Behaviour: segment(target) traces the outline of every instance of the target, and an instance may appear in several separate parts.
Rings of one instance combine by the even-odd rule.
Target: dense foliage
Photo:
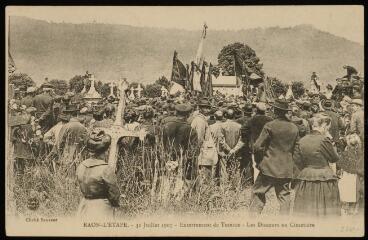
[[[65,94],[68,90],[69,87],[67,82],[66,80],[52,79],[52,80],[48,82],[52,85],[53,85],[54,90],[57,95],[61,95]]]
[[[156,83],[152,84],[148,84],[145,88],[143,92],[143,95],[147,97],[153,98],[156,97],[160,97],[161,95],[161,91],[162,85],[160,85]]]
[[[256,55],[255,51],[247,45],[242,43],[236,42],[223,47],[218,56],[218,66],[221,68],[224,75],[232,76],[235,75],[235,69],[238,75],[243,74],[241,67],[249,74],[253,72],[261,76],[265,75],[262,70],[263,65],[260,63],[260,59]],[[244,66],[240,65],[244,62]],[[236,64],[236,58],[238,61]]]
[[[294,97],[298,99],[299,98],[305,93],[305,88],[303,82],[299,81],[296,81],[292,82],[292,90]]]
[[[9,83],[14,85],[15,88],[26,88],[31,86],[35,86],[35,83],[30,76],[25,73],[14,73],[16,74],[11,74],[9,77]]]
[[[165,76],[161,76],[158,80],[156,80],[155,84],[158,84],[167,88],[168,89],[170,88],[171,84],[171,83]]]
[[[287,85],[281,82],[279,79],[275,78],[271,78],[271,84],[272,84],[271,86],[273,91],[277,98],[278,97],[281,95],[284,95],[284,97],[287,91]]]
[[[86,77],[85,76],[77,75],[75,76],[71,79],[69,81],[69,86],[70,90],[72,90],[78,93],[82,91],[84,85],[84,81]]]

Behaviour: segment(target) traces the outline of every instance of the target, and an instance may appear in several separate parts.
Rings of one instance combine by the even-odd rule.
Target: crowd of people
[[[111,128],[116,118],[122,117],[124,129],[137,132],[144,129],[145,140],[131,137],[126,141],[119,141],[120,147],[128,151],[137,146],[133,143],[142,140],[148,149],[158,143],[158,136],[162,137],[164,149],[169,153],[170,159],[165,166],[181,173],[184,184],[198,189],[209,184],[223,185],[230,179],[230,166],[238,166],[237,170],[240,174],[242,188],[252,188],[252,195],[249,210],[251,214],[260,214],[266,203],[266,195],[273,187],[280,205],[280,214],[290,214],[291,191],[295,191],[295,195],[292,214],[319,216],[361,213],[364,206],[364,156],[364,107],[361,95],[345,96],[337,100],[330,95],[317,92],[304,94],[300,99],[276,99],[272,101],[251,101],[245,97],[216,95],[210,98],[191,93],[153,98],[126,99],[126,107],[122,116],[116,116],[119,98],[108,97],[95,105],[84,101],[81,93],[71,91],[62,96],[58,96],[53,93],[53,86],[45,82],[39,89],[32,87],[25,88],[25,95],[18,93],[9,102],[9,114],[10,140],[13,146],[12,160],[15,175],[21,175],[27,170],[31,171],[36,164],[47,164],[52,172],[56,172],[63,166],[71,166],[67,176],[77,178],[84,197],[78,210],[80,215],[111,215],[113,208],[119,206],[119,189],[116,172],[107,162],[111,138],[104,129]]]

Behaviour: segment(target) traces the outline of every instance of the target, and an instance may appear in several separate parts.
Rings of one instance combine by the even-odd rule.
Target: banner
[[[197,65],[194,65],[193,74],[193,90],[196,91],[202,92],[201,83],[201,75],[202,75],[200,70]]]
[[[209,97],[212,97],[213,95],[212,77],[212,69],[213,67],[211,63],[210,62],[207,78],[207,93]]]
[[[206,36],[206,29],[208,28],[206,24],[204,24],[202,34],[199,45],[197,51],[195,61],[196,64],[201,70],[204,59],[203,52],[203,47]]]
[[[177,58],[177,54],[178,55],[176,51],[174,51],[173,64],[172,70],[171,81],[175,82],[179,84],[184,87],[186,86],[187,78],[187,69],[183,63]]]

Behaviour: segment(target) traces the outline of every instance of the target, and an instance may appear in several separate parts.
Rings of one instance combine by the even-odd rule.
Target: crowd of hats
[[[244,114],[251,114],[255,108],[259,111],[265,112],[270,107],[283,111],[290,111],[295,107],[301,109],[315,112],[319,111],[321,107],[326,110],[334,108],[334,102],[327,98],[322,94],[310,92],[307,99],[301,100],[297,100],[291,103],[284,99],[277,99],[274,101],[252,103],[248,102],[242,97],[231,96],[227,97],[220,95],[216,95],[210,98],[204,97],[193,96],[189,94],[181,98],[174,96],[150,98],[141,97],[130,102],[127,105],[124,117],[125,120],[132,121],[136,120],[140,116],[149,119],[160,114],[172,114],[176,111],[180,114],[184,114],[189,113],[198,107],[209,109],[208,113],[213,117],[220,118],[224,117],[229,118],[237,118]],[[76,94],[70,91],[61,96],[54,96],[54,101],[58,107],[65,104],[59,118],[66,120],[70,114],[78,112],[80,114],[92,114],[95,116],[112,115],[119,100],[111,96],[96,104],[83,103],[81,98],[79,102],[71,101]],[[17,111],[24,111],[31,113],[38,111],[34,107],[25,109],[25,106],[18,106],[13,99],[10,102],[10,108]],[[342,100],[342,104],[349,104],[364,105],[361,99],[352,99],[345,95]],[[46,91],[52,89],[53,85],[45,83],[38,89]],[[27,93],[34,93],[39,90],[35,87],[31,86],[23,90]],[[331,90],[333,86],[329,85],[326,87]]]

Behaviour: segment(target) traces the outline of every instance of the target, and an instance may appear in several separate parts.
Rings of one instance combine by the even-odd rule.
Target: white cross
[[[138,95],[138,99],[139,98],[141,97],[141,93],[143,89],[141,86],[141,84],[138,84],[137,90],[138,92],[137,91]]]
[[[131,92],[129,98],[129,99],[133,100],[134,98],[135,100],[134,89],[132,86],[130,90]]]

